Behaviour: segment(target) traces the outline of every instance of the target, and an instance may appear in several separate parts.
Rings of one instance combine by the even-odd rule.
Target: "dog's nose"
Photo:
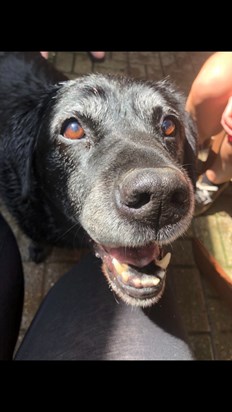
[[[154,168],[137,169],[130,171],[123,176],[120,181],[115,190],[116,205],[121,215],[130,219],[141,220],[145,223],[151,224],[155,224],[157,228],[168,224],[172,224],[180,220],[186,214],[189,209],[190,203],[190,192],[189,185],[182,173],[175,169],[170,167],[165,167],[161,168]]]

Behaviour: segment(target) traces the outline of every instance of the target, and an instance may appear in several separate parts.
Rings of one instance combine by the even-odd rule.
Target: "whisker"
[[[78,237],[78,233],[79,233],[81,229],[82,228],[78,225],[77,229],[74,234],[73,243],[73,247],[76,247],[74,246],[75,244],[75,239],[79,238]],[[85,245],[85,234],[82,234],[82,238],[80,239],[79,239],[78,243],[80,244],[80,248],[83,246],[81,245]]]
[[[71,230],[75,228],[75,226],[80,225],[76,222],[71,226],[62,234],[57,238],[57,241],[59,241],[65,237]]]

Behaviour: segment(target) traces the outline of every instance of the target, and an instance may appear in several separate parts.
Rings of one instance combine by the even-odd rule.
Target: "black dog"
[[[196,147],[196,137],[193,124],[184,109],[184,98],[166,81],[154,83],[112,76],[91,74],[70,82],[37,53],[4,53],[0,58],[0,193],[10,211],[26,234],[39,245],[62,245],[75,247],[90,239],[97,255],[103,259],[103,270],[113,290],[128,304],[147,306],[158,301],[164,288],[166,271],[170,258],[170,253],[164,255],[163,246],[169,244],[185,232],[189,225],[193,214]]]

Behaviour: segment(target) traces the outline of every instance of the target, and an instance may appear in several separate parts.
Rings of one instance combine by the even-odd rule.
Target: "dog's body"
[[[170,257],[163,257],[162,246],[168,244],[184,233],[191,221],[194,204],[193,200],[194,170],[196,155],[196,137],[193,125],[184,109],[184,98],[166,81],[156,83],[99,75],[88,75],[73,81],[68,81],[37,53],[9,53],[0,58],[0,194],[9,209],[27,235],[38,244],[50,244],[77,247],[90,238],[103,261],[103,269],[112,288],[128,303],[145,306],[155,303],[161,295],[164,285],[164,273]],[[155,261],[155,269],[151,267]]]

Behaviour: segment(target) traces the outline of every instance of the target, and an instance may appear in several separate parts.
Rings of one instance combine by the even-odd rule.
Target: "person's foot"
[[[205,174],[204,174],[199,177],[199,178],[196,184],[195,201],[195,208],[194,217],[199,216],[208,210],[212,205],[221,193],[229,186],[230,182],[226,182],[218,185],[214,184],[209,180]]]
[[[92,61],[94,61],[99,62],[104,61],[105,57],[105,52],[103,51],[91,51],[90,50],[89,55]]]
[[[46,59],[48,59],[48,51],[40,51],[41,55]]]
[[[89,51],[90,58],[94,61],[98,62],[100,61],[104,61],[105,57],[105,52],[103,51],[91,51],[90,53]],[[46,59],[48,59],[48,52],[46,51],[40,51],[41,55]]]

